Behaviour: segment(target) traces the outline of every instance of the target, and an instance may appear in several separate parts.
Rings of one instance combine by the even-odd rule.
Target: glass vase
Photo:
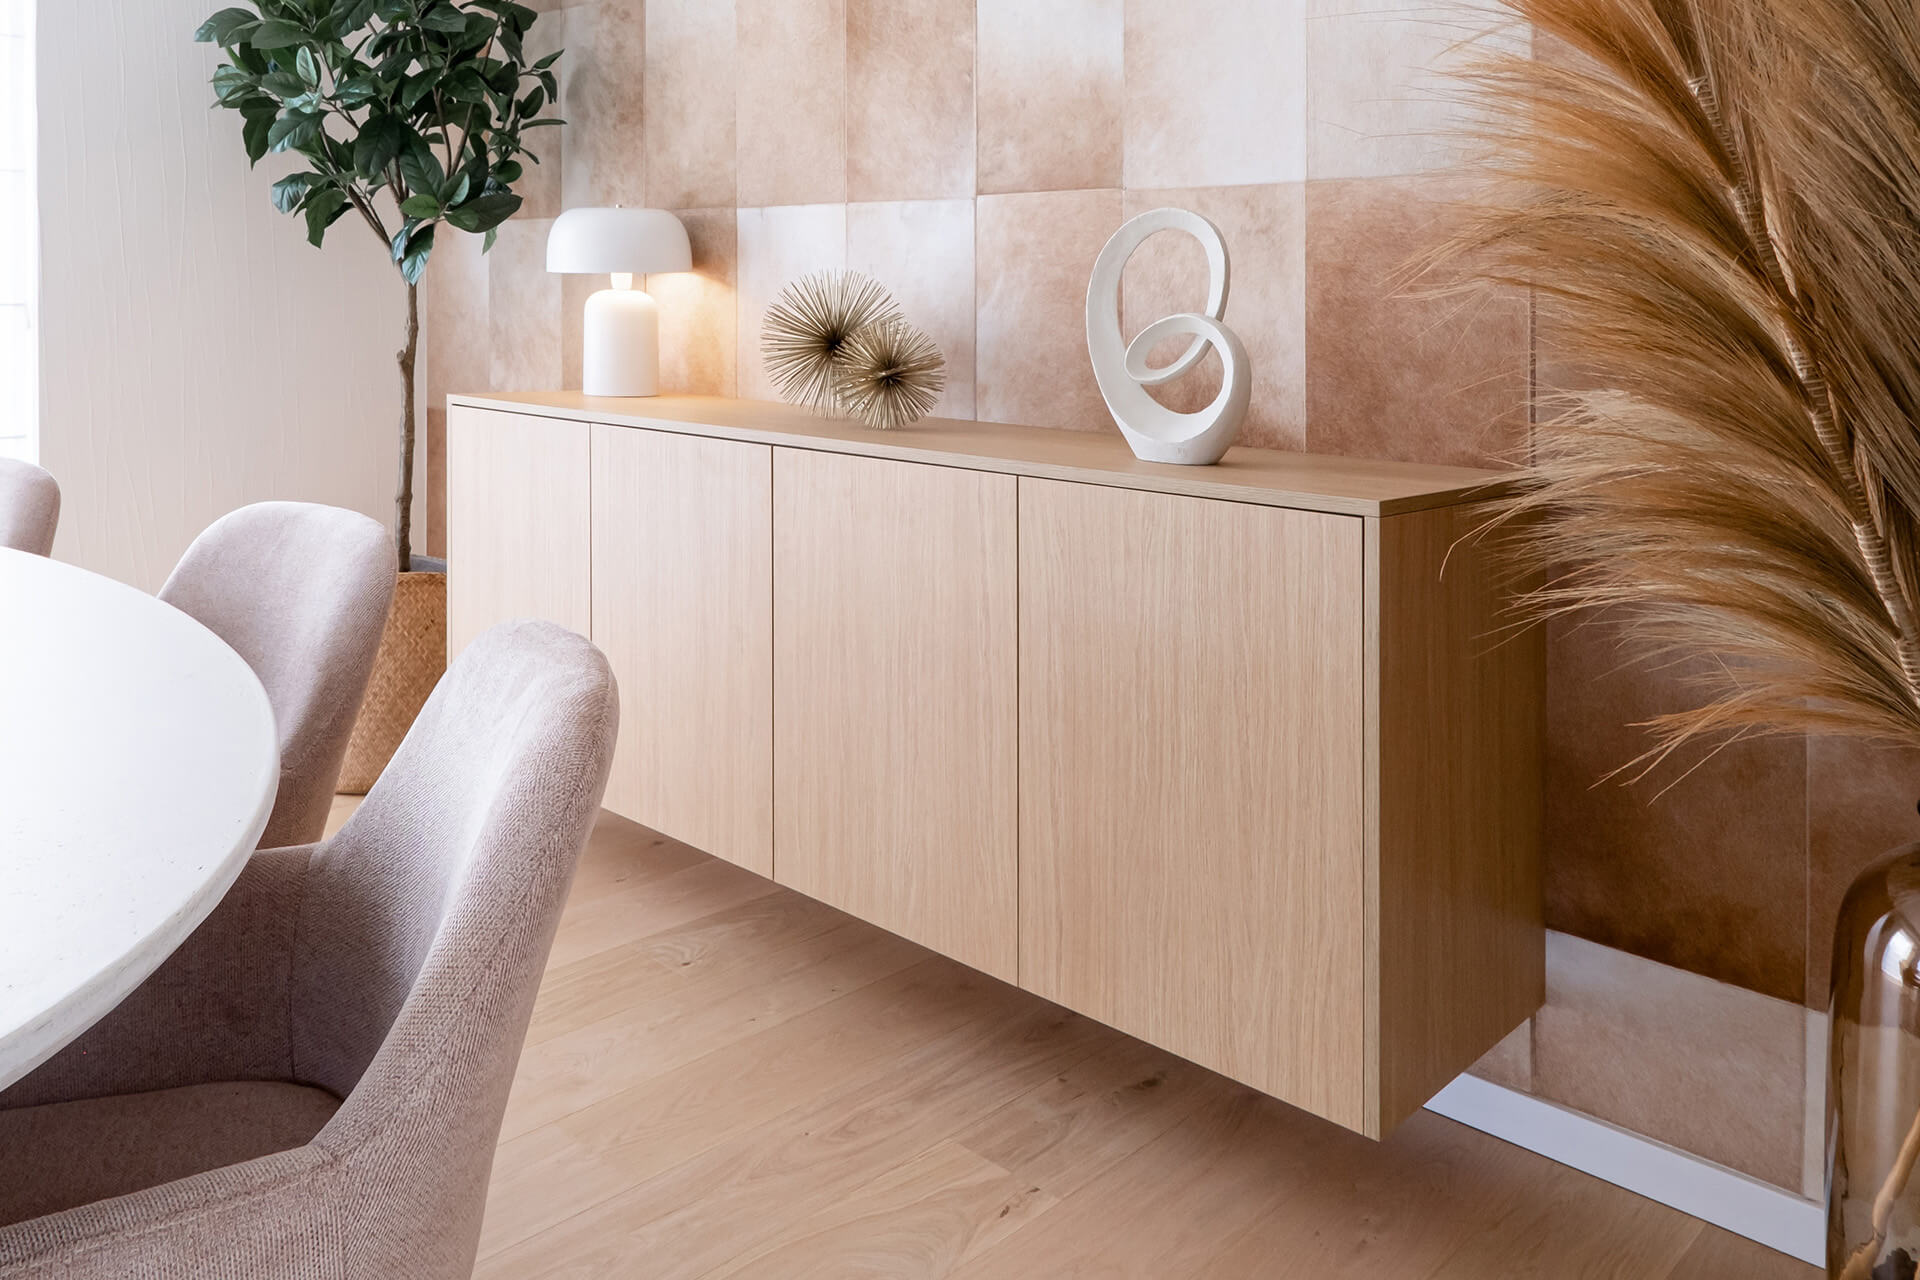
[[[1827,1267],[1833,1280],[1915,1280],[1920,1254],[1920,1179],[1914,1176],[1920,1151],[1920,843],[1887,855],[1860,875],[1847,891],[1836,927],[1831,978],[1827,1137]]]

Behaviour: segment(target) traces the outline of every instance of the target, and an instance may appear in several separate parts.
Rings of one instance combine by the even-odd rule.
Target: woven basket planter
[[[352,732],[337,789],[340,794],[366,794],[386,766],[446,668],[446,573],[408,572],[399,575],[392,606],[383,634],[368,690]]]

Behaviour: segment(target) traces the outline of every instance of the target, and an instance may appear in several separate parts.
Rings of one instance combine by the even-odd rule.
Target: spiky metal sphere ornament
[[[782,400],[826,413],[842,411],[835,368],[852,338],[872,325],[901,319],[895,302],[877,282],[858,272],[822,272],[804,277],[786,287],[764,315],[761,349],[767,372]]]
[[[891,429],[909,425],[929,413],[938,400],[946,381],[944,357],[928,335],[898,319],[890,319],[861,329],[845,345],[841,358],[836,363],[838,400],[843,409],[873,429]]]

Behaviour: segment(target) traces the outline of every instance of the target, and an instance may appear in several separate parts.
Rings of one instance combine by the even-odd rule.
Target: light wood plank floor
[[[609,815],[585,857],[537,1007],[496,1159],[477,1275],[485,1280],[561,1277],[1045,1280],[1061,1277],[1240,1280],[1486,1280],[1812,1280],[1816,1271],[1673,1211],[1423,1111],[1383,1145],[1369,1142]]]

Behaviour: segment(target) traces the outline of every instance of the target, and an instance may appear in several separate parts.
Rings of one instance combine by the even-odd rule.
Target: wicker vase
[[[384,770],[446,667],[446,574],[442,572],[407,572],[399,575],[391,610],[384,630],[366,697],[354,726],[337,789],[342,794],[365,794]]]

